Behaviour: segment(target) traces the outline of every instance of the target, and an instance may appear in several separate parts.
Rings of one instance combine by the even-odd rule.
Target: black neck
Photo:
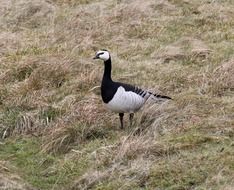
[[[109,60],[104,61],[104,73],[103,78],[112,80],[111,77],[111,71],[112,67],[111,62],[111,58],[107,59]]]
[[[115,82],[112,81],[111,76],[111,69],[112,65],[111,62],[111,58],[107,59],[109,60],[104,61],[104,72],[102,81],[101,86],[101,95],[104,102],[104,103],[108,103],[113,97],[115,94],[117,90],[117,85],[116,87]]]

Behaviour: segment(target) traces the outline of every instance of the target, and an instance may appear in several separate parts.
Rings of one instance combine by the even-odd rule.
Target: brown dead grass
[[[9,168],[9,163],[6,162],[1,160],[0,163],[0,185],[0,189],[19,190],[32,190],[36,189],[32,187],[24,182],[17,174],[13,174],[11,166]]]
[[[202,94],[203,93],[210,93],[214,96],[220,96],[218,97],[225,96],[231,96],[233,93],[233,88],[234,90],[233,83],[234,85],[233,78],[233,59],[228,60],[230,61],[226,61],[220,64],[220,65],[213,68],[212,67],[206,68],[205,72],[201,73],[199,78],[196,79],[201,86],[200,90]]]
[[[66,152],[70,150],[75,146],[86,142],[92,139],[105,138],[108,136],[108,131],[105,131],[105,125],[108,123],[107,120],[108,115],[106,114],[103,115],[104,110],[100,107],[100,101],[97,97],[92,95],[87,97],[84,99],[73,105],[69,104],[69,109],[64,116],[50,124],[49,129],[45,130],[44,134],[50,134],[45,136],[44,142],[42,146],[43,148],[43,152],[50,152],[57,153]]]
[[[175,0],[145,1],[109,1],[71,0],[35,1],[22,0],[11,3],[1,0],[0,33],[0,127],[1,137],[35,136],[42,141],[41,150],[44,154],[51,153],[63,162],[67,161],[82,164],[82,155],[90,163],[84,172],[80,173],[78,164],[68,171],[72,179],[65,187],[72,189],[135,189],[139,188],[152,189],[171,189],[212,188],[229,189],[232,185],[233,171],[230,167],[232,152],[230,148],[233,137],[233,110],[234,68],[232,56],[233,48],[233,3],[229,1],[181,1]],[[172,96],[173,100],[162,103],[149,102],[135,117],[135,122],[132,128],[127,127],[129,123],[126,114],[125,121],[126,128],[123,132],[118,129],[119,125],[118,116],[105,110],[100,99],[100,84],[104,64],[91,62],[94,52],[101,48],[109,49],[112,54],[114,79],[139,85],[156,92]],[[218,153],[224,147],[223,159]],[[51,184],[55,188],[57,184]],[[211,170],[210,165],[214,166]]]
[[[53,13],[55,9],[55,7],[48,2],[46,1],[41,1],[35,0],[31,1],[19,0],[21,1],[16,1],[11,4],[8,5],[9,8],[4,10],[6,13],[3,18],[4,27],[9,27],[14,31],[23,30],[21,29],[25,28],[31,29],[41,27],[45,24],[53,17]]]
[[[230,60],[221,64],[221,65],[214,69],[212,78],[210,82],[211,84],[213,93],[219,95],[219,96],[226,92],[227,93],[232,93],[234,90],[234,60]]]
[[[10,175],[12,176],[8,176],[0,175],[0,177],[1,189],[5,189],[18,190],[33,190],[35,189],[25,184],[20,180],[23,180],[18,177],[19,176]]]
[[[153,53],[152,56],[155,57],[157,58],[155,59],[160,59],[162,63],[168,62],[172,60],[175,60],[192,59],[203,58],[199,60],[201,61],[207,58],[211,51],[209,47],[203,42],[200,40],[189,37],[184,37],[182,38],[168,46],[164,47],[164,49]]]

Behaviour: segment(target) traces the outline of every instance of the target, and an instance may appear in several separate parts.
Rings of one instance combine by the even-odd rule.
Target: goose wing
[[[124,91],[129,91],[133,92],[142,97],[148,99],[151,95],[155,97],[155,98],[166,99],[172,99],[171,97],[163,95],[153,93],[149,91],[145,90],[142,89],[136,86],[135,86],[128,84],[122,83],[118,83],[120,87],[121,86],[126,90]]]

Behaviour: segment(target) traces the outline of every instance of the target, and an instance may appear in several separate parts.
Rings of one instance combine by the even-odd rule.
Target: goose
[[[110,110],[114,112],[119,114],[120,124],[120,128],[123,129],[124,127],[123,122],[123,118],[125,113],[129,113],[130,127],[132,124],[135,111],[136,112],[140,109],[149,98],[149,97],[153,96],[154,98],[162,100],[163,99],[171,99],[170,97],[153,93],[151,92],[129,84],[118,82],[113,81],[111,76],[112,64],[111,57],[109,51],[105,49],[104,49],[97,51],[94,58],[92,59],[99,59],[104,61],[104,72],[101,84],[101,96],[105,106]]]

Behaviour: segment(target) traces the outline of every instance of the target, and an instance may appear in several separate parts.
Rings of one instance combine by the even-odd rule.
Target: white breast
[[[142,107],[146,100],[141,96],[133,92],[129,91],[125,91],[125,89],[124,88],[120,86],[114,96],[111,101],[106,104],[105,104],[107,108],[115,112],[120,113],[133,113],[140,109]]]

